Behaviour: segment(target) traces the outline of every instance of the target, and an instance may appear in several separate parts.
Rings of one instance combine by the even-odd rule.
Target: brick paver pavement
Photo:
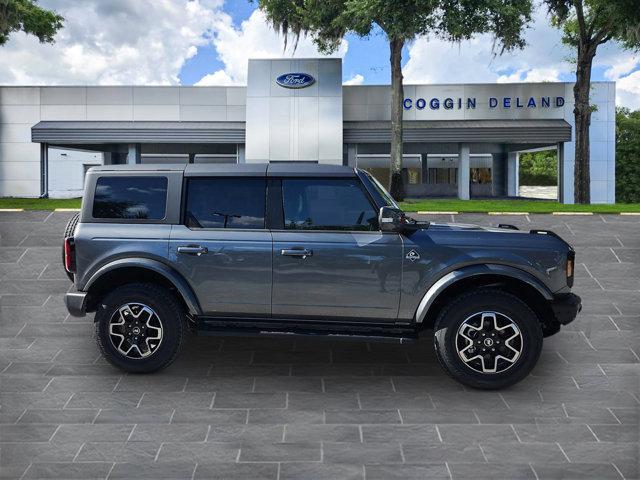
[[[179,360],[163,373],[146,376],[125,375],[103,361],[92,339],[92,320],[68,317],[61,296],[70,286],[60,266],[60,235],[70,213],[24,212],[0,214],[0,477],[5,478],[241,478],[288,479],[539,478],[635,478],[639,477],[640,217],[604,216],[566,216],[492,217],[484,215],[458,215],[455,221],[487,225],[505,221],[524,227],[551,228],[577,247],[576,292],[583,297],[584,309],[578,320],[547,340],[539,363],[531,376],[513,388],[497,392],[472,391],[452,381],[438,368],[429,338],[408,346],[329,341],[321,339],[227,338],[191,338]],[[437,221],[452,221],[446,215]]]

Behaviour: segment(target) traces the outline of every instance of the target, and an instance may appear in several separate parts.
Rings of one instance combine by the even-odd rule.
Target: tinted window
[[[266,183],[264,178],[193,178],[188,181],[186,209],[186,225],[191,228],[224,228],[247,229],[263,229],[265,224],[265,209]]]
[[[376,197],[376,201],[378,201],[382,204],[396,208],[400,208],[398,206],[389,193],[375,177],[368,172],[364,171],[361,171],[365,178],[365,181],[368,180],[374,189],[374,193]]]
[[[165,217],[167,186],[167,177],[145,177],[141,176],[129,177],[117,176],[119,177],[101,177],[97,179],[93,208],[93,218],[123,219],[136,219],[159,220]]]
[[[285,224],[285,229],[320,230],[377,230],[377,214],[362,189],[357,179],[283,179],[283,196]]]

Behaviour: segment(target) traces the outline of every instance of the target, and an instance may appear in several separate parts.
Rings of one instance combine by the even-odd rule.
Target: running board
[[[195,322],[195,330],[197,335],[228,336],[309,336],[325,337],[331,339],[342,339],[354,341],[399,343],[399,344],[412,343],[418,339],[418,331],[414,328],[392,324],[345,322],[331,322],[321,321],[269,319],[252,319],[209,317],[196,317]]]

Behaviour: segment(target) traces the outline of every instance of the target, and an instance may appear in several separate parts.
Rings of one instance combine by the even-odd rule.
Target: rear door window
[[[153,220],[162,220],[166,215],[167,178],[158,176],[115,176],[111,177],[105,176],[97,179],[94,197],[93,210],[93,218],[106,219]]]
[[[236,178],[230,177],[210,178],[189,178],[187,186],[185,217],[185,225],[190,228],[265,229],[266,185],[266,180],[262,178]]]

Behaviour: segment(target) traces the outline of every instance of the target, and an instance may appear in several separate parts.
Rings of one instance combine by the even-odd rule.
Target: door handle
[[[298,257],[304,259],[313,255],[313,251],[305,248],[293,248],[289,249],[281,249],[281,256],[289,256]]]
[[[178,253],[201,256],[200,255],[208,253],[208,248],[203,246],[195,245],[190,245],[186,246],[178,246],[177,251]]]

